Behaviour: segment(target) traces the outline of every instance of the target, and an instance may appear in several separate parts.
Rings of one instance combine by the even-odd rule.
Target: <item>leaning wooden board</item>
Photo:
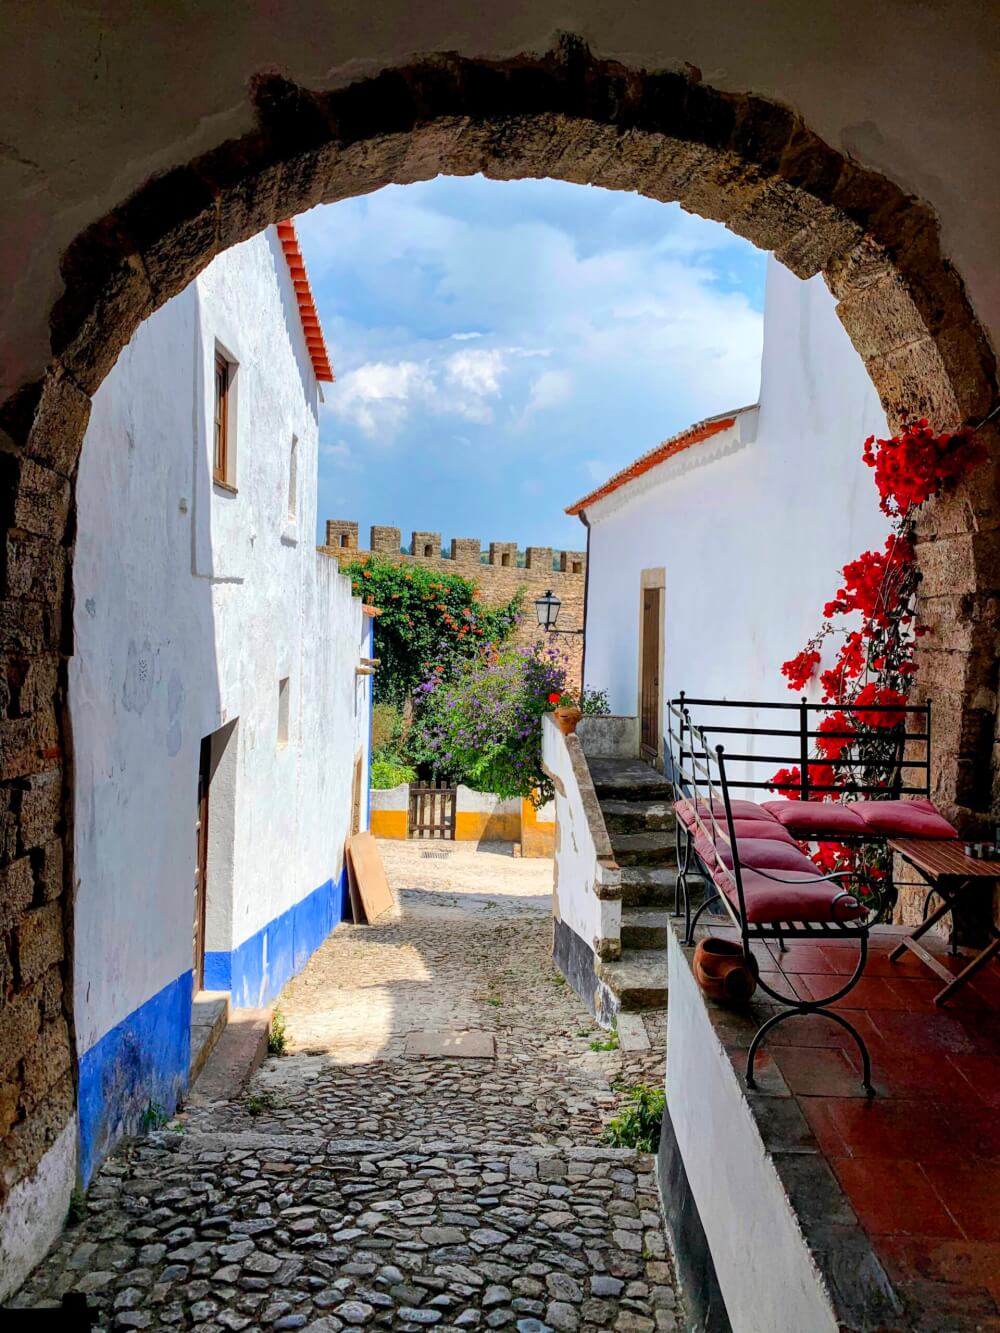
[[[379,919],[393,906],[394,900],[381,860],[376,842],[369,832],[354,834],[346,842],[349,886],[353,915],[356,923],[370,923]]]

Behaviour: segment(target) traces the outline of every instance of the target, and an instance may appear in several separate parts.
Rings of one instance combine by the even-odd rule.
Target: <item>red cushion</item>
[[[765,840],[795,844],[790,834],[776,821],[770,822],[754,819],[733,819],[733,834],[739,842],[745,839]],[[726,832],[726,825],[724,820],[721,828]]]
[[[751,818],[773,823],[773,817],[757,803],[745,800],[733,800],[731,804],[733,818]],[[674,803],[673,808],[678,817],[688,828],[695,823],[692,803],[687,798]],[[698,800],[698,812],[703,822],[711,823],[711,809],[707,801]],[[724,804],[720,801],[714,805],[714,813],[717,824],[724,826],[726,818]]]
[[[793,844],[774,839],[738,839],[737,848],[741,867],[760,868],[770,870],[795,871],[814,874],[818,873],[814,863]],[[727,866],[731,868],[734,862],[730,844],[723,837],[713,843],[705,834],[699,831],[694,838],[694,847],[697,853],[710,868],[715,866],[717,856]]]
[[[808,841],[852,834],[863,834],[867,831],[865,823],[856,812],[858,803],[849,806],[837,802],[776,800],[764,803],[764,808],[775,817],[777,821],[795,837]]]
[[[918,798],[883,801],[856,801],[850,808],[860,817],[868,831],[893,836],[907,836],[938,840],[958,838],[958,833],[950,823],[943,818],[930,800]]]
[[[751,868],[741,873],[747,922],[753,924],[767,924],[808,922],[846,922],[863,918],[868,910],[851,895],[844,896],[840,881],[816,881],[815,876],[811,877],[793,872],[782,872],[782,882],[757,874]],[[712,879],[738,911],[739,901],[736,885],[728,875],[717,870]]]

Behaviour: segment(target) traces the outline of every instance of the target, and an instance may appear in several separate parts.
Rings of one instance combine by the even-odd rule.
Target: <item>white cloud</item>
[[[572,378],[567,372],[559,370],[546,370],[532,384],[525,410],[526,415],[558,406],[567,401],[570,396],[572,385]]]
[[[394,363],[382,362],[367,363],[345,373],[337,383],[328,405],[334,414],[354,423],[365,435],[373,438],[379,435],[390,437],[396,433],[402,424],[414,399],[425,398],[433,390],[428,366],[412,361],[399,361]]]
[[[483,337],[482,333],[473,331],[467,332],[455,332],[450,335],[452,340],[457,341],[473,340]]]
[[[504,354],[498,350],[481,350],[475,349],[452,354],[445,364],[445,377],[448,382],[464,392],[478,397],[497,396],[500,391],[499,378],[505,369]]]

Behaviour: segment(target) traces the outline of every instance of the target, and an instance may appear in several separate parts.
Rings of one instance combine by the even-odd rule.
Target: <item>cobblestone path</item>
[[[375,927],[341,927],[280,998],[288,1039],[286,1055],[268,1058],[238,1102],[190,1106],[172,1127],[119,1149],[88,1191],[86,1218],[69,1230],[17,1299],[27,1305],[56,1300],[69,1289],[84,1290],[98,1309],[101,1329],[304,1330],[314,1333],[359,1329],[497,1329],[666,1333],[682,1326],[670,1262],[665,1249],[651,1156],[600,1146],[600,1129],[628,1084],[663,1078],[663,1016],[647,1020],[652,1050],[637,1055],[590,1049],[605,1037],[550,964],[549,863],[457,850],[426,859],[417,844],[381,845],[402,909]],[[473,1029],[495,1037],[495,1060],[409,1058],[405,1053],[407,1033]]]

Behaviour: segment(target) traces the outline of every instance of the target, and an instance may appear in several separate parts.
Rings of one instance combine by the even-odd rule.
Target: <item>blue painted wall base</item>
[[[233,1008],[261,1008],[277,995],[289,978],[298,973],[335,926],[344,919],[348,900],[346,865],[338,880],[329,880],[262,928],[231,951],[206,952],[204,979],[205,989],[229,991]]]
[[[172,1115],[188,1086],[193,973],[189,969],[102,1036],[80,1059],[78,1113],[80,1143],[79,1168],[83,1186],[87,1185],[97,1167],[122,1135],[141,1131],[146,1113]],[[335,926],[349,915],[346,865],[337,881],[330,879],[233,950],[205,953],[204,988],[230,992],[233,1008],[262,1007],[277,995],[287,980],[301,970]]]
[[[190,1058],[190,1033],[193,973],[187,970],[109,1031],[80,1058],[79,1066],[78,1118],[80,1142],[79,1169],[84,1187],[107,1152],[123,1134],[139,1132],[145,1112],[172,1114],[187,1087]]]

